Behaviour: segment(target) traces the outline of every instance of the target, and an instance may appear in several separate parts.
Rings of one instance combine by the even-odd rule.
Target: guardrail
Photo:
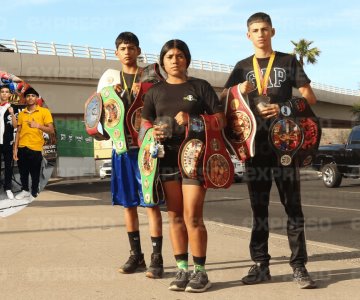
[[[86,46],[79,46],[70,44],[66,45],[64,44],[48,43],[33,41],[22,41],[14,39],[10,40],[0,39],[0,44],[13,51],[19,53],[39,54],[46,55],[73,56],[71,57],[90,58],[100,59],[117,60],[114,49],[97,48]],[[196,60],[192,60],[190,66],[191,68],[214,71],[230,73],[233,67],[228,65],[211,62]],[[140,62],[149,63],[154,63],[159,61],[159,55],[142,53],[139,59]]]
[[[22,41],[14,39],[10,40],[4,39],[0,39],[0,44],[4,46],[4,50],[8,49],[9,50],[18,53],[23,53],[47,55],[53,55],[100,59],[117,60],[113,49],[97,48],[86,46],[80,46],[69,44],[67,45],[63,44],[49,43],[33,41]],[[197,60],[191,60],[190,68],[228,73],[229,73],[233,70],[233,66],[212,62]],[[311,86],[317,89],[343,94],[355,96],[360,96],[360,90],[345,89],[323,84],[312,82]],[[154,63],[159,61],[159,55],[142,53],[139,58],[139,62],[148,63]]]

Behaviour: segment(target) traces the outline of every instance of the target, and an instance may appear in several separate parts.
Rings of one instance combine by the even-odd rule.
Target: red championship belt
[[[228,188],[232,184],[234,176],[234,167],[229,154],[226,148],[220,129],[217,117],[213,115],[201,115],[204,121],[206,142],[203,164],[204,188]]]
[[[100,94],[95,92],[89,97],[85,103],[85,109],[84,118],[86,130],[89,135],[94,137],[97,140],[108,140],[110,137],[104,129],[102,125],[104,116],[103,107],[103,102]]]
[[[132,88],[136,95],[135,99],[128,110],[126,117],[126,124],[128,129],[131,136],[131,146],[137,146],[138,134],[140,129],[141,119],[141,114],[143,106],[143,100],[144,96],[150,87],[154,84],[164,79],[160,73],[159,65],[156,63],[146,66],[141,72],[140,83],[134,83],[138,86]]]
[[[225,114],[227,121],[227,125],[223,131],[224,138],[234,154],[242,161],[244,161],[255,155],[255,144],[254,140],[256,131],[256,121],[247,101],[243,97],[239,89],[239,84],[228,89],[225,104]]]
[[[137,95],[134,101],[131,105],[126,114],[126,124],[128,129],[131,137],[131,142],[130,146],[137,146],[138,135],[140,128],[141,120],[141,116],[143,105],[143,98],[145,94],[148,90],[153,84],[154,83],[144,82],[139,84],[139,89],[137,93]]]

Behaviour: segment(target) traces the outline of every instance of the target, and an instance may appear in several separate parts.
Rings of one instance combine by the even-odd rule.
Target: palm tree
[[[306,62],[311,64],[315,64],[317,61],[317,57],[319,56],[321,52],[317,47],[311,48],[309,48],[313,41],[309,41],[305,39],[300,39],[297,43],[293,41],[291,41],[292,43],[295,47],[292,53],[299,56],[299,61],[302,66],[304,65],[304,59],[306,59]]]
[[[356,119],[356,121],[360,121],[360,103],[356,104],[353,104],[352,109],[351,107],[351,112],[352,112]]]

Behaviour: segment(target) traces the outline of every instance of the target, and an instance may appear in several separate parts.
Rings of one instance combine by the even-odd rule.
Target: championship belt
[[[202,180],[203,176],[203,158],[205,146],[206,139],[205,134],[205,126],[203,118],[199,117],[189,116],[189,119],[187,129],[187,135],[181,146],[179,150],[179,165],[181,173],[183,178]]]
[[[163,81],[164,79],[160,73],[159,65],[156,63],[149,65],[141,70],[140,83],[135,83],[139,86],[136,91],[136,95],[135,99],[128,110],[126,114],[126,124],[130,134],[132,140],[130,145],[137,146],[138,134],[140,129],[141,119],[141,114],[143,106],[143,100],[144,96],[150,87],[154,84],[160,81]]]
[[[151,149],[155,144],[155,140],[153,136],[153,128],[149,128],[146,133],[141,146],[139,150],[138,159],[138,164],[141,176],[142,190],[143,195],[144,199],[144,203],[148,206],[154,206],[159,204],[163,202],[164,198],[164,193],[161,182],[158,175],[158,170],[159,160],[157,157],[153,157],[151,153]]]
[[[124,120],[125,110],[124,105],[122,101],[117,94],[112,86],[107,86],[109,87],[104,87],[101,91],[101,95],[103,103],[105,114],[104,127],[106,131],[112,140],[117,154],[121,154],[127,151],[126,137],[124,127]]]
[[[154,83],[145,82],[144,83],[140,83],[140,87],[136,97],[134,101],[131,105],[126,114],[126,124],[130,134],[131,138],[130,144],[133,146],[137,146],[138,134],[140,129],[141,121],[141,116],[143,105],[143,99],[145,94],[148,90],[153,84]]]
[[[100,93],[103,88],[109,86],[113,86],[121,83],[120,76],[120,71],[118,70],[111,69],[107,69],[102,75],[99,80],[97,88],[97,92]]]
[[[86,130],[89,135],[94,137],[97,140],[107,140],[110,138],[106,131],[104,131],[102,124],[104,120],[103,102],[101,98],[101,95],[97,93],[93,93],[87,100],[85,103],[85,109],[84,118]]]
[[[274,120],[270,127],[269,140],[277,155],[280,163],[284,166],[290,165],[295,155],[298,160],[299,165],[301,168],[310,164],[318,148],[321,136],[321,130],[318,118],[316,116],[305,98],[294,98],[284,103],[280,103],[280,116]]]
[[[228,188],[232,184],[234,176],[234,166],[231,160],[231,157],[226,149],[224,141],[219,128],[220,128],[217,117],[213,115],[202,115],[205,126],[205,131],[206,143],[203,161],[204,188]]]
[[[140,79],[140,82],[156,83],[160,81],[164,81],[165,80],[163,76],[161,75],[160,68],[158,64],[159,63],[153,63],[143,68]]]
[[[225,104],[225,114],[227,121],[227,125],[223,130],[223,135],[226,142],[232,151],[237,156],[239,160],[244,161],[255,155],[255,146],[256,120],[253,113],[250,108],[247,100],[244,99],[239,89],[241,85],[237,85],[228,89]]]

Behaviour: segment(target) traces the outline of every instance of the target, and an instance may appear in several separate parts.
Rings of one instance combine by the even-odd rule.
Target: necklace
[[[133,81],[131,86],[130,93],[125,79],[123,70],[122,69],[121,74],[124,86],[124,91],[127,91],[128,92],[130,97],[131,97],[135,81],[136,81],[137,74],[138,72],[138,68],[137,68],[135,73]]]

